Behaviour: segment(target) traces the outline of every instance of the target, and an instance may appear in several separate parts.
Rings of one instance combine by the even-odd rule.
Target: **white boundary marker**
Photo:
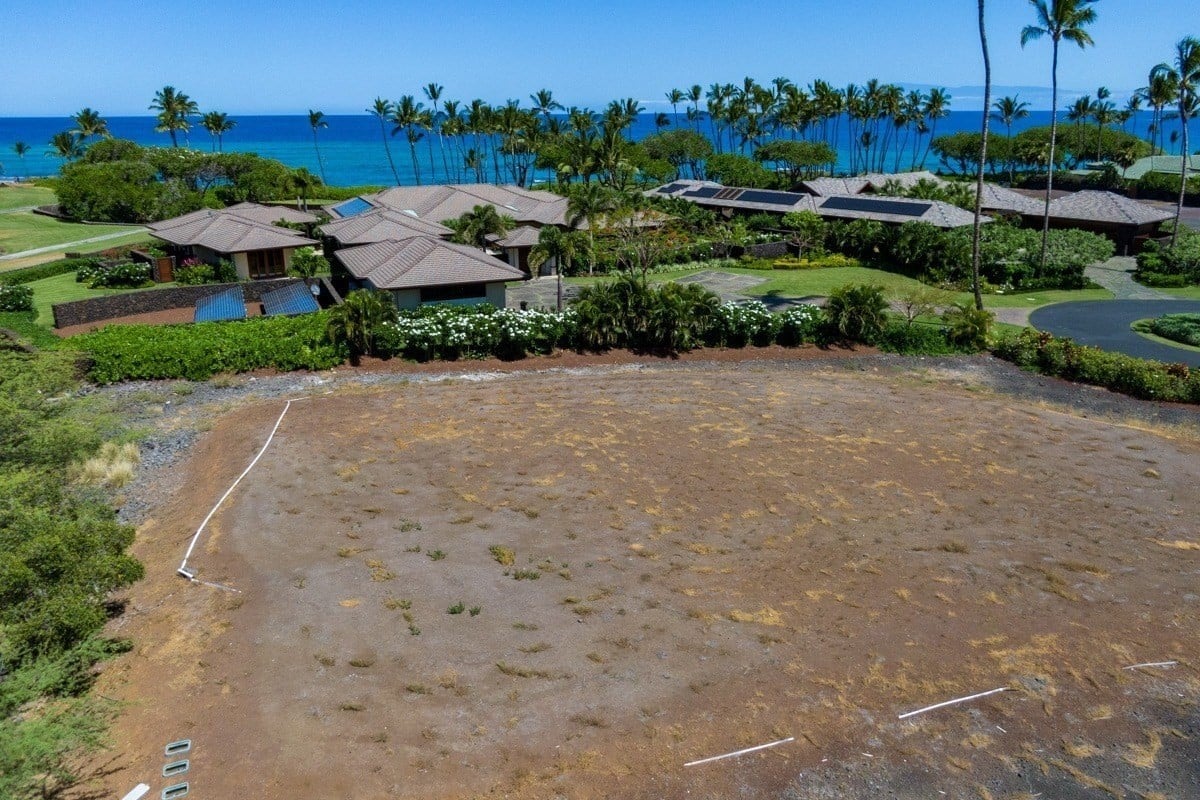
[[[150,788],[147,784],[141,783],[136,786],[121,799],[124,800],[138,800],[149,792]]]
[[[257,463],[269,447],[292,403],[312,399],[308,397],[287,399],[285,405],[266,441],[250,463],[225,492],[208,513],[194,534],[176,573],[194,583],[202,583],[216,588],[229,589],[233,588],[200,581],[196,578],[194,573],[187,569],[187,563],[200,537],[212,518],[231,494]]]
[[[1159,667],[1164,668],[1176,666],[1178,661],[1165,661],[1161,662],[1147,662],[1123,667],[1124,670],[1130,670],[1147,667]]]
[[[787,737],[787,738],[764,744],[720,755],[685,763],[683,767],[689,767],[724,759],[734,757],[791,742],[795,741],[795,737]]]
[[[969,701],[1002,692],[1009,691],[1008,687],[1003,687],[943,702],[898,715],[898,719],[902,720],[923,713],[945,707]]]

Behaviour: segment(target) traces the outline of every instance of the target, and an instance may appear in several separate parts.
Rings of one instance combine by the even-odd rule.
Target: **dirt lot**
[[[191,795],[228,798],[539,797],[939,797],[1170,798],[1200,795],[1198,605],[1200,439],[1193,430],[1089,419],[921,375],[761,366],[736,369],[699,365],[574,375],[528,374],[344,391],[294,404],[269,450],[215,518],[191,563],[202,579],[238,588],[240,594],[188,583],[173,575],[188,539],[210,507],[260,448],[283,403],[248,405],[220,419],[193,449],[180,490],[141,527],[137,549],[148,568],[116,630],[138,644],[102,676],[101,693],[127,702],[93,788],[117,797],[142,780],[158,794],[164,743],[191,737]],[[1011,691],[900,722],[898,713],[998,686]],[[796,741],[746,756],[688,768],[685,762],[791,736]],[[1147,661],[1177,661],[1172,668],[1123,669]]]

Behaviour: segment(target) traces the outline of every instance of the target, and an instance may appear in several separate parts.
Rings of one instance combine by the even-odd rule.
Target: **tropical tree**
[[[982,312],[983,306],[980,283],[982,211],[985,166],[987,159],[987,154],[991,100],[992,78],[990,57],[986,33],[985,14],[985,0],[978,0],[978,22],[985,81],[982,121],[982,139],[977,176],[973,221],[972,246],[972,287],[976,309]]]
[[[485,250],[493,238],[502,238],[516,225],[515,221],[512,217],[501,215],[493,205],[475,205],[472,210],[463,214],[456,220],[447,220],[443,222],[454,231],[453,241],[474,246]]]
[[[936,88],[931,89],[925,100],[923,111],[925,117],[929,124],[929,140],[931,143],[936,133],[937,121],[948,116],[950,112],[950,105],[951,95],[943,88]],[[928,143],[921,161],[922,167],[927,157],[929,148]]]
[[[1043,228],[1040,264],[1044,269],[1047,256],[1050,206],[1055,158],[1055,149],[1057,136],[1058,64],[1060,42],[1065,39],[1076,44],[1082,49],[1095,43],[1085,28],[1096,20],[1097,14],[1092,6],[1097,0],[1029,0],[1035,11],[1035,24],[1026,26],[1021,32],[1020,41],[1022,47],[1047,35],[1052,41],[1052,103],[1051,132],[1047,164],[1047,184],[1045,194]]]
[[[690,87],[686,96],[687,100],[693,104],[692,113],[692,118],[697,131],[699,128],[699,102],[703,95],[703,90],[699,83]]]
[[[422,124],[424,113],[423,104],[416,101],[412,95],[404,95],[396,104],[393,110],[391,120],[393,124],[392,136],[402,131],[405,133],[409,146],[416,184],[421,186],[421,176],[420,167],[416,153],[416,144],[424,136],[419,130]]]
[[[203,114],[200,125],[212,136],[212,148],[219,151],[223,150],[223,135],[231,131],[237,124],[235,120],[230,119],[226,113],[213,111]]]
[[[83,141],[79,134],[73,131],[63,131],[53,135],[49,143],[51,150],[45,154],[60,158],[68,162],[83,155]]]
[[[326,181],[323,162],[319,146],[318,135],[318,130],[328,128],[328,123],[325,119],[324,113],[318,110],[308,109],[308,116],[309,124],[312,131],[319,172],[321,176],[322,182]]]
[[[562,279],[564,271],[570,269],[576,255],[580,249],[579,232],[564,230],[552,224],[539,229],[539,243],[532,248],[529,258],[530,270],[536,270],[543,264],[551,259],[555,262],[557,309],[562,311],[563,303],[563,290]]]
[[[376,117],[380,125],[381,135],[385,148],[385,153],[397,186],[400,184],[397,170],[390,149],[390,144],[385,125],[386,121],[390,118],[394,110],[394,104],[380,97],[376,97],[371,107],[365,110],[368,114],[372,114]]]
[[[1096,161],[1102,160],[1102,140],[1104,127],[1115,121],[1117,117],[1117,110],[1115,104],[1108,99],[1112,94],[1107,87],[1102,86],[1097,89],[1096,100],[1092,103],[1091,114],[1097,125],[1097,136]]]
[[[185,94],[168,85],[156,93],[148,109],[158,112],[156,118],[157,124],[155,128],[156,132],[165,132],[170,135],[173,147],[178,147],[178,133],[190,130],[190,117],[199,113],[198,104]]]
[[[1161,63],[1153,68],[1150,77],[1164,76],[1175,88],[1182,134],[1181,180],[1176,219],[1172,239],[1172,248],[1177,244],[1186,189],[1190,158],[1188,126],[1189,120],[1194,114],[1200,97],[1200,39],[1189,36],[1176,43],[1175,59],[1170,63]]]
[[[109,131],[107,122],[98,112],[86,106],[72,117],[76,126],[73,132],[77,133],[83,142],[93,136],[107,137],[111,135]]]
[[[666,93],[667,102],[671,104],[673,109],[674,123],[677,128],[679,121],[678,112],[678,104],[685,100],[686,96],[682,90],[674,88]]]
[[[23,165],[24,157],[30,150],[30,146],[26,143],[22,141],[16,141],[13,146],[13,150]]]
[[[307,202],[314,188],[322,185],[323,181],[305,168],[301,167],[292,171],[287,179],[287,184],[290,189],[295,190],[303,208],[307,211]]]
[[[597,184],[585,183],[584,185],[575,187],[568,198],[566,218],[568,226],[573,229],[578,229],[583,222],[587,222],[589,239],[588,254],[588,274],[593,276],[595,263],[595,230],[600,218],[613,212],[618,204],[615,194],[612,190]]]
[[[1011,142],[1012,134],[1012,126],[1016,121],[1027,118],[1029,114],[1029,103],[1019,100],[1019,95],[1002,97],[992,105],[992,119],[1005,125],[1007,137]],[[1015,158],[1010,147],[1009,160],[1009,168],[1010,186],[1015,180]]]
[[[346,345],[351,364],[357,366],[363,355],[374,355],[376,351],[376,338],[382,326],[397,319],[396,306],[386,291],[357,290],[350,293],[342,303],[330,309],[327,321],[326,333],[333,342]]]

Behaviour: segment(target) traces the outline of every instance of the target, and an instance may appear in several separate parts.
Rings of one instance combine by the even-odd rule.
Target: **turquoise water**
[[[224,137],[224,150],[250,152],[279,160],[294,168],[305,167],[315,174],[324,172],[327,182],[336,185],[391,184],[395,182],[387,162],[378,120],[369,114],[326,117],[329,127],[318,132],[321,161],[319,165],[307,115],[235,117],[238,126]],[[0,118],[0,176],[12,178],[57,174],[61,161],[46,153],[51,136],[72,126],[69,118]],[[108,117],[111,134],[147,145],[170,145],[169,136],[155,132],[153,117]],[[429,136],[416,147],[423,183],[448,182],[436,136]],[[388,138],[402,185],[416,183],[408,142],[401,136]],[[938,123],[937,134],[978,130],[980,111],[956,111]],[[211,137],[198,126],[180,144],[207,151],[214,146]],[[654,114],[642,114],[631,128],[631,136],[637,140],[655,132]],[[1036,112],[1014,127],[1014,132],[1049,123],[1049,112]],[[1150,112],[1142,112],[1128,129],[1143,135],[1150,120]],[[30,144],[31,152],[20,161],[11,148],[17,140]],[[843,154],[842,169],[846,169],[846,127],[843,123],[838,150]],[[1193,120],[1189,130],[1193,141],[1200,145],[1200,120]],[[704,118],[697,129],[711,138],[711,124]],[[926,167],[937,168],[936,156],[930,155]],[[901,158],[901,169],[908,167],[908,158]],[[681,126],[689,124],[681,115]]]

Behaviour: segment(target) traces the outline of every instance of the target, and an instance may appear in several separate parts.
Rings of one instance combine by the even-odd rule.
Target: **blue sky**
[[[375,96],[417,95],[430,80],[445,85],[447,98],[499,102],[548,87],[562,103],[597,107],[618,96],[660,103],[669,87],[785,76],[803,85],[819,76],[841,86],[875,77],[890,83],[950,86],[955,110],[978,107],[982,76],[976,26],[976,3],[969,0],[920,0],[904,3],[861,0],[610,0],[606,3],[452,0],[442,2],[274,0],[137,2],[123,0],[8,2],[2,20],[5,72],[0,83],[0,116],[62,116],[89,105],[109,116],[144,114],[154,91],[168,83],[189,94],[203,109],[237,113],[302,113],[311,106],[329,114],[361,112]],[[1063,46],[1059,82],[1069,96],[1106,84],[1119,97],[1144,83],[1149,67],[1170,57],[1173,44],[1186,34],[1200,35],[1196,0],[1099,0],[1094,49]],[[1017,89],[1038,108],[1048,108],[1050,44],[1044,40],[1020,49],[1018,31],[1034,17],[1027,0],[989,0],[988,19],[995,82],[1003,94]]]

